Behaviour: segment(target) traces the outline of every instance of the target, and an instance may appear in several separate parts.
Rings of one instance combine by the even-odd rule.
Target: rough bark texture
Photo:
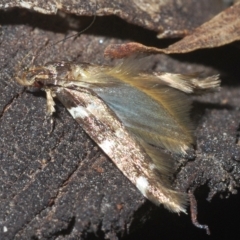
[[[90,16],[96,13],[98,16],[115,15],[125,20],[130,23],[160,32],[162,37],[177,36],[182,36],[212,17],[217,13],[221,11],[224,5],[222,1],[218,0],[213,0],[210,5],[208,0],[195,1],[189,0],[181,0],[177,1],[173,0],[162,0],[158,1],[154,0],[141,1],[135,0],[87,0],[53,0],[49,1],[37,0],[38,1],[28,0],[23,1],[19,0],[12,1],[6,0],[2,0],[0,4],[0,8],[5,9],[16,7],[31,9],[37,12],[47,14],[55,14],[60,10],[64,12],[79,15],[86,15]]]
[[[62,106],[58,104],[53,131],[45,113],[45,97],[43,93],[27,91],[15,83],[13,77],[24,67],[29,64],[29,56],[24,58],[30,50],[35,54],[46,44],[50,45],[61,39],[74,28],[83,28],[91,22],[92,17],[78,17],[61,13],[60,15],[46,15],[21,9],[15,9],[0,12],[1,31],[0,70],[0,104],[1,110],[0,125],[0,159],[1,163],[0,172],[0,235],[2,239],[77,239],[81,236],[84,240],[96,236],[113,239],[127,234],[134,228],[147,219],[154,209],[161,216],[155,228],[162,230],[156,239],[172,236],[174,229],[179,230],[177,236],[189,236],[189,233],[198,234],[200,230],[196,230],[191,224],[188,216],[177,216],[150,204],[88,137]],[[185,73],[200,72],[206,75],[222,73],[223,85],[221,92],[202,97],[194,98],[194,110],[192,115],[197,125],[196,135],[197,139],[196,158],[183,159],[175,155],[177,174],[175,184],[182,191],[195,190],[201,204],[207,197],[210,201],[217,192],[214,204],[207,208],[209,212],[224,212],[229,206],[227,200],[225,206],[219,205],[219,194],[227,195],[236,192],[235,188],[240,186],[239,105],[240,101],[239,74],[240,51],[234,44],[223,48],[200,51],[182,56],[176,55],[171,57],[162,55],[152,57],[152,66],[154,70]],[[103,55],[105,47],[111,43],[123,43],[130,40],[157,47],[167,46],[171,41],[156,40],[156,33],[128,23],[113,16],[98,17],[93,27],[78,38],[70,39],[46,49],[36,58],[35,63],[42,64],[51,61],[65,60],[76,61],[84,61],[101,64],[106,63],[111,64],[111,60],[104,60]],[[212,224],[213,236],[222,236],[223,227],[209,221],[211,214],[200,205],[199,214],[203,216],[201,221]],[[138,17],[137,12],[128,12],[134,21],[120,14],[126,10],[114,12],[129,22],[160,31],[160,28],[142,23],[145,17]],[[68,12],[91,15],[93,3],[88,6],[67,8],[65,3],[60,8]],[[213,9],[217,8],[220,1],[209,4]],[[207,16],[215,14],[208,5]],[[224,219],[227,226],[225,230],[229,229],[230,219]],[[177,29],[190,29],[196,25],[189,27],[184,25]],[[8,6],[17,6],[18,1],[13,2]],[[112,7],[120,8],[111,1]],[[99,1],[98,5],[104,7],[103,3]],[[205,233],[200,232],[204,239]],[[199,23],[205,20],[195,20]],[[49,13],[56,13],[52,9]],[[168,232],[169,226],[173,227]],[[190,23],[195,22],[188,19]]]

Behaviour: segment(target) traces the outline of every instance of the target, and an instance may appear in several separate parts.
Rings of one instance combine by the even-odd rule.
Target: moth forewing
[[[85,89],[74,90],[66,88],[58,88],[56,91],[56,96],[68,110],[73,117],[84,129],[88,134],[112,160],[123,173],[140,191],[146,197],[157,204],[163,203],[165,207],[174,212],[185,211],[186,199],[185,195],[172,190],[169,186],[167,188],[163,182],[152,169],[157,167],[138,142],[127,130],[122,123],[110,108],[96,95]],[[163,159],[164,161],[168,159]]]

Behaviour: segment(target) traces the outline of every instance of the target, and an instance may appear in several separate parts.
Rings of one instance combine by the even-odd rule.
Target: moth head
[[[49,69],[42,67],[36,67],[34,66],[27,69],[24,69],[19,75],[15,77],[17,82],[22,85],[28,87],[30,86],[40,88],[44,86],[45,85],[44,82],[52,75]]]

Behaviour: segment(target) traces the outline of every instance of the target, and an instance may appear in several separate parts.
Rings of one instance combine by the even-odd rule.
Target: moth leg
[[[46,98],[47,110],[47,114],[46,116],[48,120],[50,117],[51,128],[49,132],[50,135],[53,131],[54,127],[54,118],[52,116],[55,111],[56,111],[55,108],[55,102],[53,98],[55,97],[55,93],[50,89],[44,89],[46,93]]]
[[[52,115],[55,111],[55,102],[53,98],[55,97],[55,95],[51,89],[45,89],[46,94],[47,106],[47,113],[49,116],[53,116]]]

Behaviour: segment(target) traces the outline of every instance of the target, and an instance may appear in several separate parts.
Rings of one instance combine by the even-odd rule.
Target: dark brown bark
[[[68,239],[89,238],[94,235],[112,239],[128,233],[145,219],[157,208],[146,200],[89,138],[59,103],[57,109],[53,131],[45,113],[45,97],[43,93],[23,89],[14,80],[14,76],[24,67],[29,64],[29,56],[24,58],[27,53],[36,54],[43,46],[52,44],[70,34],[74,28],[81,29],[91,23],[92,17],[78,17],[71,15],[46,15],[22,9],[14,9],[0,12],[1,31],[0,62],[1,67],[0,96],[1,115],[0,122],[0,160],[1,164],[0,173],[1,188],[0,195],[1,202],[0,215],[0,239]],[[234,44],[217,49],[203,50],[191,54],[169,56],[161,55],[152,57],[152,66],[155,70],[162,71],[186,73],[201,72],[205,76],[222,72],[223,86],[221,92],[194,99],[193,118],[197,125],[196,135],[197,143],[194,156],[184,159],[180,156],[175,156],[177,171],[175,185],[182,191],[197,190],[197,199],[203,199],[207,192],[209,201],[216,193],[232,194],[240,184],[239,107],[240,97],[238,64],[240,60],[239,50]],[[137,26],[125,22],[114,16],[97,17],[96,21],[92,28],[78,38],[66,40],[43,51],[35,60],[35,64],[43,64],[50,61],[68,60],[73,61],[85,61],[100,64],[112,64],[110,59],[105,60],[103,56],[105,47],[112,43],[123,43],[129,41],[136,41],[149,46],[162,47],[167,46],[173,40],[157,40],[155,36],[161,30],[153,24],[146,25],[135,16],[133,20],[121,14],[117,14]],[[95,7],[88,5],[85,12],[75,7],[68,10],[68,12],[92,15]],[[167,212],[160,208],[163,215],[172,218],[181,225],[182,217]],[[183,25],[177,30],[190,30],[209,18],[205,17],[192,26]],[[160,230],[173,223],[166,220],[159,225]],[[205,16],[210,16],[217,13],[209,11]],[[128,16],[137,12],[129,9]],[[199,194],[199,189],[205,189],[204,194]],[[140,26],[155,30],[156,32],[141,28]],[[99,2],[98,5],[104,8],[104,3]]]

